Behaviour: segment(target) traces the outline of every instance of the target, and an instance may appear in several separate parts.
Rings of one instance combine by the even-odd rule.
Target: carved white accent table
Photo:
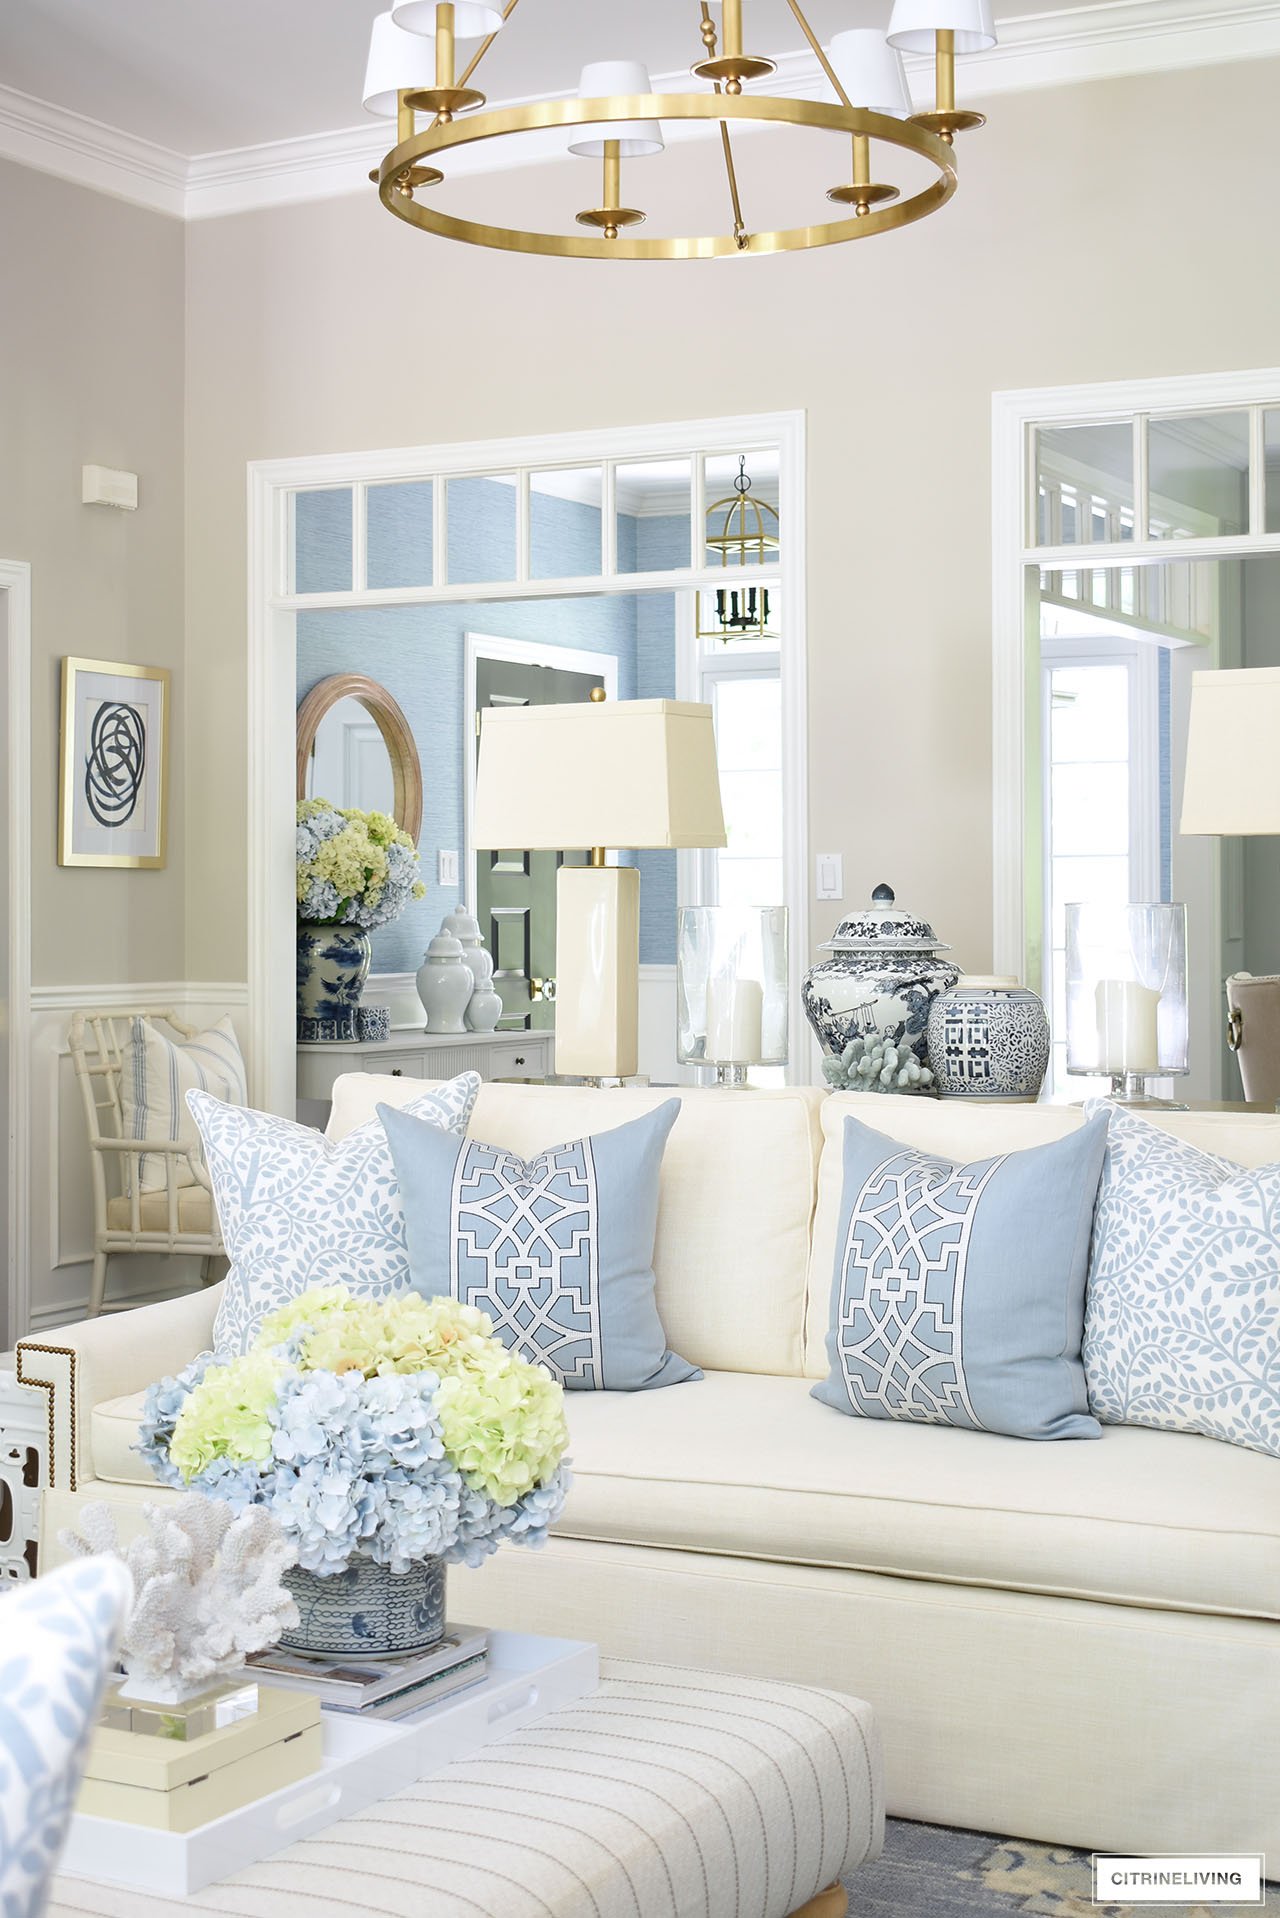
[[[17,1383],[11,1362],[0,1361],[0,1580],[24,1580],[35,1575],[41,1492],[47,1476],[47,1399],[45,1393]]]

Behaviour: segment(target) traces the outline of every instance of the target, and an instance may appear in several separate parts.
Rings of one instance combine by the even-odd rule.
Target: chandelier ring
[[[733,95],[711,93],[619,96],[585,100],[571,98],[496,109],[437,124],[396,146],[384,159],[377,175],[380,200],[396,216],[438,237],[509,251],[583,259],[646,260],[711,258],[791,252],[840,243],[903,227],[934,212],[951,198],[958,185],[954,151],[946,141],[913,122],[833,102],[804,100],[765,94]],[[397,181],[408,168],[431,162],[457,148],[520,133],[655,120],[735,124],[761,122],[862,136],[913,154],[937,167],[939,178],[911,196],[858,215],[780,230],[748,233],[742,245],[733,234],[647,238],[622,230],[616,239],[500,227],[458,217],[397,191]]]

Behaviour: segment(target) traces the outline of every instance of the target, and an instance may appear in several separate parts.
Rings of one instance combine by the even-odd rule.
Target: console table
[[[554,1033],[549,1031],[437,1034],[409,1029],[393,1030],[387,1041],[307,1043],[297,1046],[297,1094],[299,1101],[330,1101],[334,1079],[345,1073],[364,1072],[445,1081],[467,1070],[478,1072],[482,1080],[507,1079],[543,1080],[553,1072]]]

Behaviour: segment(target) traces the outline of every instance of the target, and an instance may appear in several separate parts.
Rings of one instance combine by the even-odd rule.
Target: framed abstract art
[[[58,862],[64,866],[159,868],[166,863],[169,706],[170,673],[165,669],[68,657],[62,663],[61,779]]]

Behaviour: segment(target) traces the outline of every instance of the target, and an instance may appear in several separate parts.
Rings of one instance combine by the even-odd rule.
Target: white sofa
[[[1076,1108],[981,1106],[793,1092],[687,1092],[665,1156],[656,1260],[659,1305],[672,1347],[705,1368],[705,1380],[641,1394],[569,1395],[575,1487],[546,1552],[503,1551],[479,1573],[453,1573],[454,1611],[485,1622],[596,1638],[608,1651],[838,1687],[871,1700],[884,1733],[891,1814],[1112,1851],[1263,1851],[1280,1861],[1280,1461],[1198,1437],[1107,1427],[1101,1441],[1036,1443],[945,1428],[847,1419],[808,1396],[820,1374],[839,1196],[842,1119],[850,1109],[900,1140],[961,1158],[1045,1142],[1082,1123]],[[23,1377],[46,1385],[53,1465],[43,1524],[45,1563],[57,1557],[56,1534],[88,1496],[135,1508],[154,1492],[132,1450],[143,1386],[207,1346],[218,1295],[213,1292],[66,1329],[22,1348]],[[647,1111],[669,1093],[485,1085],[471,1131],[524,1154]],[[1280,1118],[1199,1113],[1161,1117],[1169,1128],[1245,1164],[1280,1159]],[[359,1075],[337,1082],[331,1132],[337,1134],[421,1090],[421,1082]]]

